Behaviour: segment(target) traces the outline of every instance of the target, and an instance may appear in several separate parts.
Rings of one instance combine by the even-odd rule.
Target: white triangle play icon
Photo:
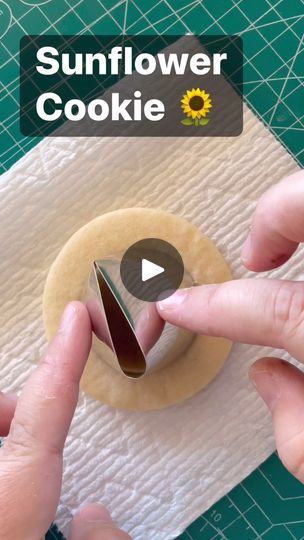
[[[164,268],[146,259],[142,259],[142,281],[144,282],[164,272],[165,270]]]

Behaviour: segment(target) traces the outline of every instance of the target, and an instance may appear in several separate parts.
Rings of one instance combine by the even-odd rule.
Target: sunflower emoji
[[[186,94],[183,95],[183,99],[181,101],[181,107],[184,113],[188,118],[181,121],[184,125],[203,125],[208,124],[209,120],[206,116],[210,111],[212,107],[211,99],[209,94],[199,88],[193,89],[191,90],[187,90]]]

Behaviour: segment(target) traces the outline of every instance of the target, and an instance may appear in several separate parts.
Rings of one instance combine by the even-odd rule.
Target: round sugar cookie
[[[162,211],[145,208],[130,208],[112,212],[101,216],[91,221],[76,232],[63,247],[50,269],[46,282],[43,299],[43,315],[47,338],[51,339],[56,332],[65,306],[70,301],[83,299],[94,260],[100,260],[114,253],[124,252],[132,244],[142,239],[151,237],[162,239],[172,244],[179,252],[186,268],[195,282],[201,284],[222,282],[232,278],[229,269],[224,259],[213,243],[194,226],[182,218]],[[187,350],[170,363],[138,379],[130,379],[112,367],[107,360],[107,346],[104,344],[104,358],[91,351],[81,382],[81,388],[92,397],[114,407],[133,410],[147,410],[164,408],[186,399],[198,392],[212,380],[223,366],[231,347],[231,342],[223,338],[196,335]]]

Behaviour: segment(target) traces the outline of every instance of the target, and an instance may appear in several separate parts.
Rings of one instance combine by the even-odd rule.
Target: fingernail
[[[163,300],[158,302],[158,307],[160,311],[174,310],[175,309],[179,307],[186,299],[189,293],[189,289],[182,289],[178,290],[173,294],[167,298]]]
[[[103,531],[111,532],[116,530],[116,527],[107,509],[103,505],[93,504],[82,508],[75,516],[72,523],[71,537],[75,540],[86,540],[92,537],[97,538],[99,532],[100,536]]]
[[[76,309],[75,304],[71,303],[66,306],[66,307],[63,314],[61,319],[59,331],[62,332],[66,332],[70,327],[73,322],[76,313]]]
[[[243,245],[241,255],[242,260],[245,262],[249,259],[251,253],[252,239],[252,235],[251,231],[250,231]]]
[[[250,375],[251,380],[253,384],[264,401],[271,411],[273,410],[280,396],[280,389],[277,380],[269,370],[256,369],[252,368]]]
[[[113,521],[109,512],[105,506],[97,504],[93,504],[85,507],[84,511],[82,513],[82,518],[84,523],[89,524],[99,523],[102,524],[113,524]]]

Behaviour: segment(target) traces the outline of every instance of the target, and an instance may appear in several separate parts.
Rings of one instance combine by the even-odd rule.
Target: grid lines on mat
[[[49,33],[54,34],[139,34],[146,33],[169,34],[199,33],[220,34],[240,34],[244,41],[244,96],[250,106],[301,164],[304,164],[304,53],[303,32],[304,10],[303,0],[288,0],[288,8],[285,0],[260,0],[256,3],[249,0],[196,0],[161,0],[157,1],[121,0],[117,2],[108,0],[54,0],[28,5],[19,0],[11,0],[9,5],[5,2],[0,2],[0,60],[1,68],[0,101],[1,118],[0,131],[0,172],[4,172],[16,161],[38,142],[39,138],[26,138],[19,132],[19,40],[25,34]]]
[[[304,4],[303,0],[176,0],[58,0],[37,1],[30,6],[23,0],[0,0],[0,63],[1,67],[0,88],[0,173],[8,170],[10,166],[31,149],[41,139],[24,137],[19,130],[19,40],[25,34],[162,34],[206,33],[211,34],[240,34],[244,42],[244,97],[248,104],[296,159],[304,166],[304,44],[303,40]],[[274,453],[267,461],[199,518],[180,536],[180,540],[304,540],[304,487],[285,470]],[[63,539],[60,533],[54,526],[47,535],[47,539]]]
[[[280,462],[275,452],[247,478],[237,486],[204,514],[191,524],[177,540],[304,540],[304,515],[303,511],[304,495],[303,485],[290,475]]]

